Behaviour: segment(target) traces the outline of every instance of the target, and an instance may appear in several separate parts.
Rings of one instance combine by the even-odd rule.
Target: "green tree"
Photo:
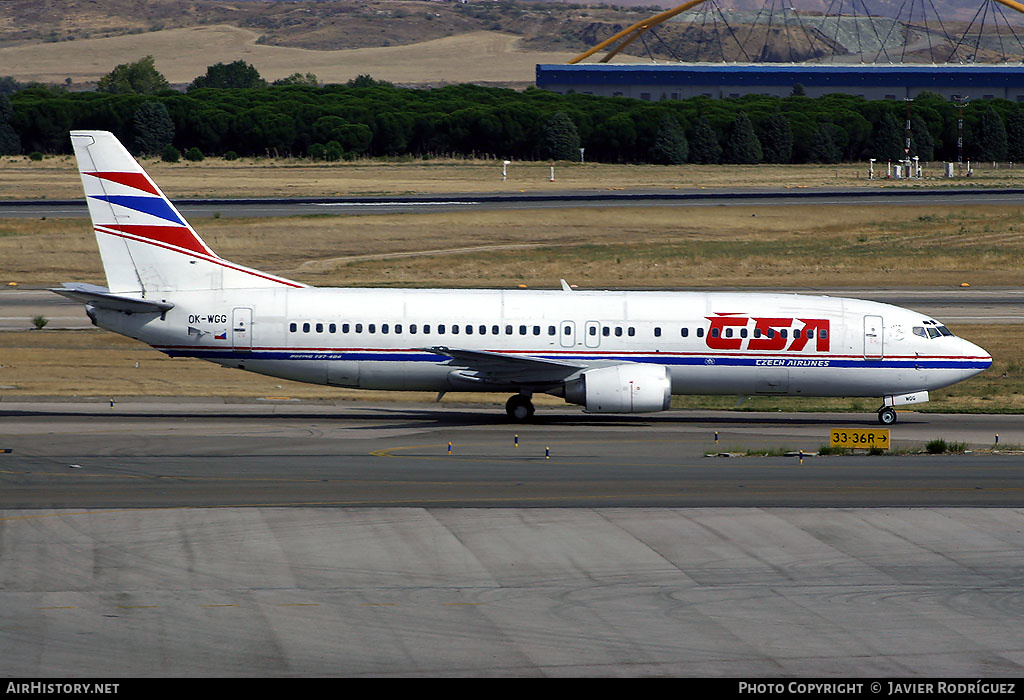
[[[690,161],[694,163],[709,164],[719,162],[722,152],[716,132],[704,116],[700,116],[695,124],[692,135],[689,140],[690,148]]]
[[[318,78],[313,72],[308,72],[304,74],[296,72],[284,78],[277,79],[272,82],[272,85],[277,86],[297,85],[311,87],[319,87],[319,82]]]
[[[208,67],[205,74],[194,79],[187,90],[203,88],[255,88],[266,87],[266,82],[260,75],[255,67],[240,59],[229,64],[218,63]]]
[[[1017,107],[1010,112],[1006,121],[1006,128],[1008,140],[1008,151],[1007,156],[1009,160],[1018,163],[1024,162],[1024,109]]]
[[[164,149],[161,155],[161,159],[166,162],[173,163],[179,162],[181,155],[179,150],[172,145],[167,145]]]
[[[880,162],[901,160],[905,157],[904,142],[905,136],[893,115],[889,112],[884,112],[875,128],[872,140],[872,151]]]
[[[118,65],[112,72],[100,78],[97,88],[99,92],[118,94],[152,94],[169,89],[169,84],[165,77],[155,68],[155,60],[151,55],[132,63]]]
[[[911,156],[916,155],[922,163],[934,160],[934,141],[924,120],[921,116],[914,114],[911,119]]]
[[[830,122],[821,122],[816,128],[808,148],[808,158],[811,162],[826,163],[837,163],[841,161],[843,152],[843,145],[846,139],[846,133],[838,126]]]
[[[174,124],[165,105],[159,102],[148,101],[141,104],[135,111],[132,118],[132,141],[133,149],[136,154],[153,155],[163,152],[164,148],[172,142],[175,132]]]
[[[791,162],[793,157],[793,132],[789,121],[781,112],[775,112],[762,122],[759,132],[759,139],[762,146],[764,162],[778,164]]]
[[[722,154],[722,161],[726,163],[741,164],[753,164],[760,163],[763,158],[763,150],[749,118],[742,109],[737,115],[733,123],[730,134]]]
[[[18,134],[10,124],[10,120],[13,116],[13,108],[7,95],[0,93],[0,155],[14,155],[20,153],[21,149],[20,138]]]
[[[666,116],[661,122],[653,145],[650,154],[651,161],[656,164],[672,165],[685,163],[689,154],[689,145],[684,131],[674,117]]]
[[[575,124],[565,112],[559,111],[552,115],[545,124],[543,130],[543,139],[542,154],[544,158],[556,160],[578,161],[581,141]]]
[[[990,106],[982,114],[977,130],[975,149],[975,157],[982,161],[1002,161],[1007,159],[1008,149],[1008,142],[1007,131],[999,114]]]
[[[200,162],[204,160],[204,156],[202,152],[199,148],[195,147],[190,147],[186,152],[184,156],[186,160],[193,162]]]

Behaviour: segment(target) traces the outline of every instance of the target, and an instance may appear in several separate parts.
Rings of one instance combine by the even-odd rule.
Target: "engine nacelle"
[[[625,413],[662,411],[669,408],[671,397],[671,382],[667,366],[644,364],[622,364],[586,370],[576,379],[565,384],[565,398],[567,402],[584,405],[588,413]]]

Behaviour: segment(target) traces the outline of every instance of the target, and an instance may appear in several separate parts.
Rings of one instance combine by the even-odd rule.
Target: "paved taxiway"
[[[361,196],[230,199],[175,199],[174,203],[185,218],[222,217],[281,217],[317,214],[384,214],[438,211],[469,208],[516,210],[523,209],[610,206],[753,206],[846,204],[872,206],[884,205],[957,204],[1018,204],[1024,191],[1013,188],[905,188],[880,185],[873,189],[780,188],[708,189],[704,188],[604,190],[553,190],[546,192],[518,192],[403,195],[389,197]],[[0,218],[36,218],[41,217],[84,218],[88,215],[86,203],[82,200],[0,200]]]
[[[0,411],[0,484],[0,673],[19,676],[486,675],[1019,676],[1024,669],[1024,609],[1019,605],[1024,541],[1024,485],[1020,456],[994,455],[792,458],[704,457],[719,430],[719,450],[781,445],[815,448],[833,425],[870,425],[873,416],[686,413],[639,417],[587,417],[572,409],[542,409],[538,423],[515,428],[502,422],[499,409],[363,404],[31,403],[2,402]],[[892,431],[898,445],[942,437],[990,447],[994,436],[1024,445],[1024,417],[904,415]]]

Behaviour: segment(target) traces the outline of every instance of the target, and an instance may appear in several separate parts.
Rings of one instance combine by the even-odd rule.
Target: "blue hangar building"
[[[536,65],[536,87],[562,94],[572,92],[605,96],[618,96],[653,101],[665,99],[686,99],[699,96],[715,98],[735,98],[751,94],[786,96],[791,95],[795,85],[800,84],[808,97],[817,97],[832,93],[852,94],[869,100],[913,98],[922,91],[937,93],[951,100],[1001,98],[1024,103],[1024,64],[868,64],[846,65],[806,64],[681,64],[618,64]]]

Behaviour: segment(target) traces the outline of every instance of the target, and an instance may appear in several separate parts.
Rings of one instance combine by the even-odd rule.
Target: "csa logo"
[[[815,341],[815,351],[826,352],[830,349],[830,323],[828,319],[799,319],[780,317],[751,317],[738,313],[729,313],[722,312],[707,318],[711,323],[706,340],[707,347],[717,350],[745,350],[762,351],[782,350],[796,352],[803,351],[813,337]],[[746,338],[740,331],[748,327],[753,320],[753,331]],[[801,324],[798,328],[793,329],[794,322]]]

